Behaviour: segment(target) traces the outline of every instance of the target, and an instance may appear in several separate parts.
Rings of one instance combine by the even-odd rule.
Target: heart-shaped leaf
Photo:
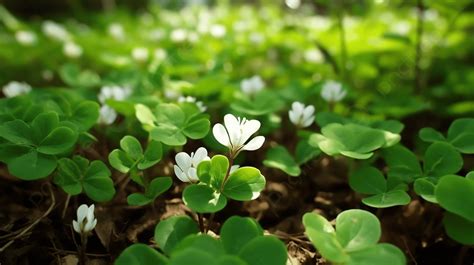
[[[158,224],[155,228],[154,237],[156,243],[165,253],[170,254],[178,243],[188,236],[193,234],[197,234],[199,231],[198,225],[190,217],[186,216],[174,216],[161,221]]]
[[[298,176],[301,174],[301,170],[292,155],[288,151],[285,147],[281,146],[277,146],[268,150],[267,155],[266,153],[266,158],[263,162],[264,165],[268,167],[276,168],[282,171],[291,176]]]
[[[266,182],[264,177],[257,168],[249,167],[241,167],[234,172],[230,175],[227,181],[224,185],[223,194],[228,197],[235,200],[244,201],[256,199],[260,194],[264,187]]]
[[[217,192],[209,186],[203,185],[194,184],[186,187],[183,192],[183,200],[186,205],[193,210],[200,213],[211,213],[216,212],[222,210],[226,206],[227,202],[226,196]]]

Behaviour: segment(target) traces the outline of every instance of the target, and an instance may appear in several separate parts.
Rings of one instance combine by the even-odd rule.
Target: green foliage
[[[164,254],[170,255],[173,250],[176,246],[179,243],[185,238],[190,235],[199,233],[198,225],[191,218],[187,216],[175,216],[159,222],[155,229],[154,235],[155,241],[158,247],[163,250]]]
[[[406,264],[406,260],[402,251],[394,246],[386,243],[378,244],[381,234],[381,229],[380,224],[376,216],[366,211],[353,209],[345,211],[339,214],[336,220],[336,229],[334,229],[330,222],[320,215],[313,213],[308,213],[303,216],[303,223],[306,230],[306,234],[324,258],[334,263],[352,265],[359,265],[363,264],[368,265],[377,265],[388,261],[392,264]]]
[[[284,104],[280,98],[276,94],[269,91],[261,91],[252,97],[240,99],[231,104],[231,108],[238,112],[243,114],[253,116],[259,116],[267,114],[272,113],[282,108]]]
[[[204,161],[200,163],[197,169],[197,173],[200,183],[187,186],[183,192],[183,200],[187,206],[197,212],[204,213],[213,213],[221,210],[226,206],[228,199],[242,201],[246,201],[256,199],[265,186],[265,179],[258,169],[251,167],[241,167],[230,174],[229,161],[225,156],[220,155],[216,155],[209,161]]]
[[[194,139],[203,139],[207,134],[210,127],[210,122],[208,117],[206,114],[202,114],[198,108],[190,104],[182,105],[181,106],[174,104],[164,104],[164,103],[157,106],[154,113],[146,106],[138,103],[135,107],[137,119],[141,122],[145,130],[149,131],[150,136],[153,140],[158,141],[171,146],[180,146],[186,144],[187,138]]]
[[[102,161],[96,160],[91,162],[85,158],[79,156],[75,156],[71,159],[67,158],[61,158],[58,162],[58,168],[57,173],[54,178],[54,182],[70,195],[77,195],[83,192],[90,198],[98,202],[108,201],[112,199],[115,193],[114,183],[111,177],[111,172]]]
[[[408,204],[411,200],[410,196],[408,195],[406,191],[408,187],[397,178],[390,178],[390,175],[387,180],[380,171],[373,167],[366,166],[358,169],[349,176],[349,184],[351,188],[360,193],[370,195],[372,196],[367,197],[362,200],[363,203],[371,207],[382,208]]]
[[[165,265],[169,264],[167,258],[163,255],[157,251],[150,247],[144,244],[138,243],[130,246],[124,250],[116,260],[114,264],[117,265]]]
[[[439,132],[432,128],[423,128],[419,133],[419,137],[424,141],[433,143],[434,142],[445,142],[451,144],[455,149],[461,153],[468,154],[474,154],[474,118],[462,118],[454,121],[450,126],[447,133],[447,137],[444,137],[442,133]]]
[[[322,134],[314,134],[310,137],[309,142],[312,146],[317,147],[322,151],[328,155],[342,155],[356,159],[366,159],[370,158],[375,150],[382,148],[389,147],[396,144],[400,139],[400,135],[386,131],[372,128],[356,124],[343,124],[332,123],[320,129]]]
[[[29,124],[19,119],[8,121],[0,125],[0,137],[6,140],[6,143],[0,145],[0,157],[7,165],[10,173],[24,180],[32,180],[44,178],[51,174],[55,169],[57,165],[57,157],[71,151],[77,140],[78,135],[69,127],[60,122],[58,114],[54,112],[46,112],[38,114]]]
[[[135,193],[131,194],[127,197],[127,201],[129,205],[140,206],[145,205],[151,203],[160,195],[167,191],[172,185],[172,181],[171,177],[157,177],[152,180],[148,185],[145,185],[145,193]]]
[[[279,169],[287,174],[291,176],[298,176],[301,174],[301,170],[297,163],[293,157],[284,146],[277,146],[268,150],[266,155],[266,159],[262,162],[265,166]]]

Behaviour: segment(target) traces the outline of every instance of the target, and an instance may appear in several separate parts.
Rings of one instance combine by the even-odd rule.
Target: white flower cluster
[[[29,93],[32,89],[30,85],[26,83],[22,82],[12,81],[3,87],[2,91],[4,95],[8,98],[15,97],[20,95]]]
[[[263,80],[262,80],[260,76],[257,75],[252,77],[251,78],[242,80],[240,85],[242,92],[248,95],[253,95],[262,90],[263,88],[264,90],[265,84]]]
[[[59,41],[63,43],[63,54],[68,57],[73,59],[81,57],[83,53],[82,47],[73,41],[69,32],[65,29],[63,25],[52,21],[45,21],[42,25],[42,30],[45,35],[51,39]]]
[[[99,101],[102,105],[100,109],[98,123],[101,124],[109,125],[113,123],[117,117],[117,113],[114,109],[107,105],[107,100],[112,99],[118,101],[122,101],[129,97],[132,91],[130,87],[110,86],[103,86],[98,96]]]

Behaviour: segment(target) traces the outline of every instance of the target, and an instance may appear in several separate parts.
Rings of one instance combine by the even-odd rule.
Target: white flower
[[[170,38],[173,42],[178,43],[183,42],[187,39],[188,33],[185,29],[179,28],[178,29],[174,29],[171,33]]]
[[[324,57],[320,51],[321,50],[315,49],[311,49],[306,51],[305,50],[304,56],[305,60],[311,63],[320,63],[322,62]]]
[[[106,105],[102,105],[99,111],[99,117],[97,122],[100,124],[109,125],[113,123],[117,117],[117,115],[116,111],[112,108]]]
[[[98,96],[100,103],[105,104],[108,99],[112,99],[118,101],[122,101],[124,100],[131,95],[132,90],[128,87],[112,86],[105,86],[103,87],[102,87],[100,92]]]
[[[260,91],[265,87],[265,83],[263,81],[260,76],[254,76],[248,79],[244,79],[241,83],[241,89],[244,93],[248,95],[252,95]]]
[[[166,60],[167,54],[166,50],[159,48],[158,48],[154,50],[153,54],[155,59],[161,61],[163,61],[165,58]]]
[[[25,94],[29,93],[32,89],[30,85],[26,83],[22,82],[12,81],[3,87],[2,91],[5,96],[9,98],[21,95],[21,94]]]
[[[141,47],[137,47],[132,50],[132,58],[136,61],[142,63],[147,61],[149,57],[149,52],[147,48]]]
[[[195,154],[193,151],[189,156],[187,153],[183,152],[178,153],[175,157],[176,163],[174,166],[174,171],[176,175],[181,181],[186,182],[194,182],[198,181],[197,172],[197,167],[202,161],[209,160],[208,153],[204,147],[201,147],[196,150]]]
[[[82,48],[78,45],[72,42],[68,42],[64,44],[63,48],[63,52],[67,57],[72,58],[77,58],[81,56],[83,52]]]
[[[297,9],[301,4],[301,0],[285,0],[285,4],[290,8],[293,9]]]
[[[207,109],[207,108],[203,103],[202,101],[196,101],[198,100],[194,97],[189,96],[185,97],[181,96],[178,98],[178,102],[181,103],[185,102],[188,103],[195,103],[197,107],[198,107],[201,112],[205,112]]]
[[[15,37],[18,43],[25,46],[30,46],[36,42],[37,40],[36,34],[35,33],[30,31],[26,31],[20,30],[15,33]]]
[[[217,38],[221,38],[225,36],[226,34],[226,29],[223,25],[217,24],[215,24],[210,27],[210,33],[213,37]]]
[[[258,120],[248,120],[245,118],[242,119],[231,114],[224,115],[224,125],[218,123],[214,125],[213,130],[213,134],[216,140],[223,145],[229,147],[231,155],[235,157],[239,152],[243,150],[252,151],[259,149],[263,144],[266,138],[262,136],[258,136],[248,141],[253,134],[257,132],[261,125]]]
[[[336,102],[340,101],[346,96],[347,92],[347,91],[342,88],[342,84],[339,83],[335,81],[327,81],[323,86],[321,92],[321,97],[328,102]]]
[[[113,23],[108,26],[108,34],[112,36],[115,39],[120,41],[125,39],[125,35],[123,27],[120,23]]]
[[[44,34],[50,38],[61,41],[65,41],[69,40],[70,36],[68,32],[62,25],[52,21],[44,21],[42,25],[42,30]]]
[[[76,232],[80,234],[85,235],[89,234],[95,227],[97,223],[97,219],[94,216],[94,209],[95,207],[93,203],[89,208],[86,204],[82,204],[77,210],[77,221],[73,219],[73,227]]]
[[[310,105],[305,107],[305,105],[299,102],[293,102],[292,104],[292,108],[289,112],[289,117],[291,122],[297,126],[303,128],[310,126],[313,122],[315,117],[314,116],[315,109],[314,106]]]

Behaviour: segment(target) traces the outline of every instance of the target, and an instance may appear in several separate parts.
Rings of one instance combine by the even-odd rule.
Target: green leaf
[[[266,182],[264,177],[257,168],[250,167],[241,167],[231,174],[228,179],[224,186],[223,190],[223,194],[228,197],[235,200],[244,201],[256,199],[264,188]]]
[[[177,253],[171,258],[169,264],[167,265],[191,265],[189,264],[198,265],[217,265],[217,262],[215,258],[211,255],[207,253],[194,249],[187,249]]]
[[[134,244],[125,249],[116,260],[114,264],[117,265],[168,265],[168,259],[163,255],[154,249],[144,244],[138,243],[139,244]]]
[[[419,178],[421,179],[417,179],[414,183],[414,189],[416,193],[426,200],[433,203],[437,203],[437,201],[435,195],[435,186],[432,182],[427,179],[429,178]]]
[[[205,137],[208,133],[210,129],[210,121],[203,115],[196,115],[189,120],[186,125],[183,129],[183,133],[188,137],[192,139],[201,139]]]
[[[218,265],[249,265],[241,259],[236,256],[226,255],[222,256],[218,259]]]
[[[99,104],[95,102],[91,101],[83,101],[77,105],[73,111],[71,118],[70,118],[73,123],[78,127],[81,132],[84,132],[88,130],[96,124],[99,117]]]
[[[445,142],[446,140],[444,136],[439,132],[432,128],[424,128],[419,131],[419,138],[426,142]]]
[[[387,191],[387,183],[382,173],[378,169],[369,166],[365,166],[356,170],[353,174],[350,175],[349,180],[349,184],[352,189],[360,193],[367,194],[379,194],[383,193]]]
[[[256,237],[263,236],[263,230],[260,226],[253,218],[245,217],[233,216],[226,220],[222,226],[220,231],[220,235],[222,243],[228,254],[236,254],[249,242]]]
[[[44,154],[55,155],[63,153],[71,149],[74,145],[77,139],[77,135],[74,131],[69,128],[65,127],[57,127],[38,145],[37,151]]]
[[[163,152],[162,148],[162,144],[159,142],[155,141],[151,140],[153,141],[150,141],[145,151],[145,153],[142,161],[138,163],[137,167],[139,168],[137,169],[143,170],[148,168],[154,165],[159,162],[162,158]]]
[[[173,182],[171,177],[157,177],[159,178],[154,178],[149,184],[146,191],[146,196],[153,199],[153,200],[166,191],[171,187]]]
[[[59,186],[67,193],[71,195],[79,195],[82,191],[81,177],[89,162],[87,161],[85,168],[81,168],[74,160],[67,158],[63,158],[58,161],[58,171],[54,178],[54,182]]]
[[[295,160],[298,165],[301,165],[313,159],[318,156],[321,152],[321,150],[312,146],[308,143],[308,139],[304,139],[300,141],[299,141],[296,147],[295,154]]]
[[[402,180],[406,183],[410,183],[414,180],[422,176],[423,173],[419,162],[415,154],[405,147],[401,145],[398,145],[385,149],[382,151],[384,159],[388,166],[389,167],[388,176],[393,178],[397,178]]]
[[[382,243],[361,250],[350,253],[350,260],[345,264],[350,265],[378,265],[382,264],[399,265],[406,265],[406,259],[402,251],[396,247],[390,244]]]
[[[285,265],[287,261],[287,253],[285,244],[274,236],[261,236],[253,239],[244,246],[241,250],[238,255],[239,257],[250,265],[260,265],[264,264],[281,265]]]
[[[213,188],[217,190],[221,190],[222,184],[224,180],[229,167],[229,163],[228,158],[222,155],[215,155],[211,160],[211,166],[209,170],[210,179],[210,183]],[[201,170],[203,170],[202,167]]]
[[[424,170],[426,175],[438,178],[445,175],[457,173],[461,169],[463,164],[463,160],[461,154],[453,147],[449,143],[436,142],[429,146],[425,153],[424,160]]]
[[[132,206],[141,206],[146,205],[154,201],[154,199],[149,197],[142,193],[133,193],[127,196],[127,203]]]
[[[443,221],[446,232],[448,236],[460,243],[466,245],[474,245],[474,222],[468,220],[450,212],[446,212]]]
[[[171,256],[174,256],[175,254],[187,249],[191,249],[198,250],[202,252],[207,253],[211,255],[215,258],[217,258],[225,254],[225,250],[220,241],[208,235],[204,234],[193,234],[186,237],[177,244],[172,251]]]
[[[460,176],[452,175],[446,175],[441,178],[438,183],[435,190],[436,201],[437,200],[441,207],[452,213],[456,214],[474,223],[474,181]]]
[[[282,171],[291,176],[298,176],[301,174],[301,170],[291,154],[288,151],[285,147],[281,146],[277,146],[268,150],[266,154],[266,159],[262,162],[265,166],[278,169]]]
[[[186,187],[183,192],[183,200],[186,205],[193,210],[199,213],[211,213],[216,212],[222,210],[226,206],[227,202],[226,197],[212,189],[211,187],[204,185],[193,184]]]
[[[447,137],[449,142],[459,150],[460,152],[468,154],[474,154],[474,138],[473,140],[474,132],[474,118],[462,118],[454,121],[451,125],[448,130]]]
[[[135,161],[141,159],[143,155],[143,151],[142,147],[140,143],[135,137],[128,135],[122,138],[120,142],[120,146],[123,151],[125,151],[130,158]]]
[[[57,159],[53,156],[39,153],[35,150],[30,150],[29,152],[23,155],[11,159],[8,164],[8,169],[11,174],[23,180],[34,180],[44,178],[51,174],[55,169],[57,165]]]
[[[404,191],[402,190],[393,190],[388,192],[379,194],[365,198],[361,201],[365,204],[372,207],[380,208],[384,208],[401,205],[407,205],[411,200],[410,196]]]
[[[355,209],[345,211],[338,215],[336,222],[336,236],[342,247],[347,251],[355,251],[363,249],[376,244],[380,238],[381,234],[381,226],[376,216],[369,212]]]
[[[135,114],[137,118],[140,122],[141,123],[146,126],[153,127],[156,121],[155,115],[152,112],[148,107],[142,104],[136,104],[135,107]]]
[[[187,140],[185,136],[178,127],[175,126],[171,124],[166,124],[162,123],[164,124],[159,124],[158,126],[153,128],[150,133],[150,136],[153,140],[162,142],[163,143],[170,146],[181,146],[185,144],[186,144]]]
[[[0,137],[1,137],[10,142],[19,145],[33,145],[32,138],[33,140],[33,134],[31,130],[30,126],[21,120],[14,120],[3,123],[0,127]]]
[[[47,112],[45,113],[41,113],[32,121],[31,126],[33,132],[35,136],[35,141],[36,143],[40,143],[44,139],[58,126],[59,122],[59,118],[57,113],[53,112]]]
[[[108,158],[109,160],[110,165],[116,169],[117,170],[123,173],[128,173],[134,165],[134,161],[123,151],[118,149],[115,149],[110,153]]]
[[[83,184],[84,190],[88,197],[98,202],[102,202],[111,200],[115,194],[115,190],[113,181],[110,176],[111,176],[111,172],[103,162],[98,160],[94,160],[96,161],[92,161],[85,173],[83,180]]]
[[[194,220],[187,216],[175,216],[159,222],[155,229],[154,234],[154,238],[156,243],[166,254],[170,254],[178,243],[188,236],[194,234],[198,234],[199,230],[198,226]]]

